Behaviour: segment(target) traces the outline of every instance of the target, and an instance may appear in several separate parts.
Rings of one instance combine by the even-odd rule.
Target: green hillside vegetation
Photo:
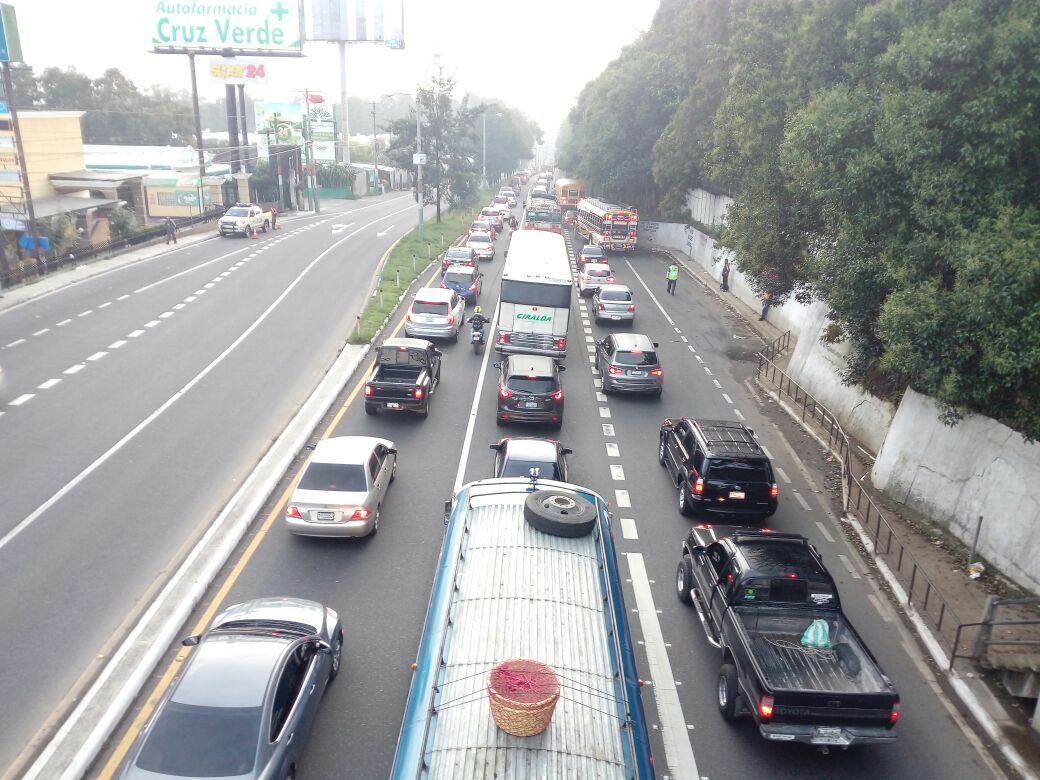
[[[776,300],[823,301],[851,350],[847,380],[882,377],[890,388],[912,387],[937,399],[951,423],[970,410],[999,419],[1033,439],[1040,437],[1040,42],[1040,4],[1033,0],[790,0],[663,0],[653,26],[583,91],[564,128],[560,167],[586,179],[595,193],[634,204],[646,214],[687,223],[686,192],[696,186],[734,196],[720,239],[759,293],[770,292]]]

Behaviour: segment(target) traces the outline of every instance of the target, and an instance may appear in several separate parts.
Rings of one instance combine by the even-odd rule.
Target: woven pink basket
[[[552,668],[541,662],[524,659],[511,659],[496,665],[489,674],[487,686],[492,716],[500,729],[514,736],[534,736],[545,731],[551,720],[559,697],[560,687],[559,680]]]

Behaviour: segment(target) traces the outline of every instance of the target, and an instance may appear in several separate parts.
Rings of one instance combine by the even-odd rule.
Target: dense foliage
[[[721,241],[759,292],[771,292],[775,301],[820,299],[829,306],[837,335],[850,343],[849,380],[882,375],[892,387],[913,386],[939,400],[951,422],[967,409],[998,418],[1035,439],[1040,435],[1040,103],[1040,5],[1034,0],[814,0],[663,0],[653,26],[582,93],[568,120],[560,166],[587,179],[596,193],[629,200],[666,219],[688,220],[687,191],[699,187],[733,195]]]

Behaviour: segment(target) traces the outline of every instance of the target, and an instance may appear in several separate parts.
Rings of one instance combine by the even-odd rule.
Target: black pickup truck
[[[376,350],[377,358],[365,387],[365,414],[374,415],[379,408],[400,411],[413,411],[424,417],[428,416],[431,396],[439,384],[441,353],[430,341],[414,338],[392,338],[387,340]]]
[[[836,587],[816,549],[801,535],[703,525],[694,527],[684,542],[676,577],[677,594],[681,602],[694,605],[710,644],[723,652],[717,687],[717,701],[721,716],[729,721],[747,713],[754,718],[763,737],[772,741],[808,743],[823,750],[855,744],[892,742],[897,738],[893,728],[901,715],[898,693],[842,612]]]

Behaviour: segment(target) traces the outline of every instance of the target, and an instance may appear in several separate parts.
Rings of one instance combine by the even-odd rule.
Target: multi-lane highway
[[[9,767],[30,738],[67,702],[66,697],[101,664],[203,528],[213,519],[337,357],[366,298],[379,257],[412,225],[415,206],[410,194],[343,203],[317,215],[299,217],[256,240],[214,239],[183,246],[0,312],[0,358],[6,378],[0,399],[0,589],[0,655],[0,767]]]
[[[399,448],[398,476],[384,504],[379,536],[356,541],[292,537],[279,525],[284,493],[257,522],[257,535],[234,556],[222,578],[226,604],[264,595],[294,595],[324,602],[338,610],[346,629],[343,672],[328,692],[297,778],[380,778],[389,772],[442,534],[443,502],[460,482],[491,476],[492,458],[487,446],[505,433],[556,435],[572,448],[571,479],[599,491],[611,503],[631,625],[641,645],[636,657],[650,686],[644,689],[659,776],[676,778],[813,777],[873,778],[990,777],[1000,774],[941,691],[921,652],[842,533],[815,469],[821,458],[749,383],[755,335],[702,287],[683,279],[675,296],[664,295],[664,263],[657,257],[640,253],[611,259],[619,281],[635,290],[638,309],[634,329],[656,339],[667,376],[662,400],[602,395],[586,349],[607,331],[587,320],[588,305],[576,298],[565,381],[567,403],[562,431],[499,428],[494,422],[495,377],[493,353],[475,356],[466,343],[444,345],[442,380],[428,419],[387,414],[367,418],[358,399],[359,384],[349,385],[327,435],[376,435],[394,440]],[[730,725],[719,718],[714,698],[720,655],[707,644],[693,611],[677,602],[673,584],[679,546],[690,522],[678,514],[676,496],[656,458],[658,428],[663,417],[680,415],[747,420],[769,452],[781,481],[781,507],[771,526],[805,534],[818,546],[838,582],[847,612],[901,692],[903,713],[897,744],[823,754],[802,746],[766,743],[749,722]],[[155,511],[160,519],[129,540],[135,555],[143,555],[164,524],[179,522],[182,535],[215,493],[200,497],[192,482],[227,449],[194,425],[183,431],[182,450],[131,464],[130,488],[139,501],[156,468],[188,483],[154,507],[119,501],[130,525]],[[192,410],[210,426],[230,415],[240,427],[273,415],[259,385],[249,399],[216,388]],[[334,348],[304,329],[258,341],[259,362],[306,361],[311,351]],[[494,312],[502,254],[510,239],[502,237],[496,261],[484,265],[483,309]],[[93,773],[106,778],[117,765],[123,749],[110,746]],[[127,603],[148,583],[140,574],[132,584],[118,579]],[[140,704],[119,730],[121,738],[139,727]],[[93,549],[88,535],[76,535],[77,544]],[[122,541],[107,534],[100,544],[120,546]],[[273,423],[254,439],[261,442],[277,426]],[[104,580],[105,572],[91,572],[90,581]],[[205,436],[206,446],[194,446],[196,436]]]

